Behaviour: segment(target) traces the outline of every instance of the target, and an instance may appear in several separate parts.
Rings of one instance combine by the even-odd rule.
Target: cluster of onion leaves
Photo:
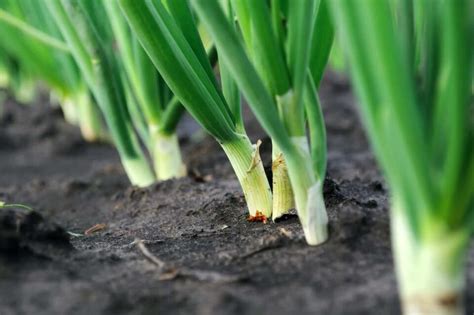
[[[198,34],[192,12],[186,0],[166,1],[146,1],[119,0],[122,9],[138,39],[171,89],[195,119],[220,143],[230,160],[243,188],[251,215],[260,212],[267,217],[272,213],[271,197],[257,149],[252,149],[242,122],[240,94],[244,95],[260,123],[271,137],[287,166],[292,189],[290,201],[294,198],[308,243],[315,245],[327,240],[327,216],[322,195],[322,187],[326,164],[326,148],[324,126],[316,90],[329,54],[332,38],[332,31],[324,1],[272,1],[269,8],[264,1],[194,1],[190,3],[215,44],[219,58],[221,77],[221,87],[216,81]],[[309,124],[311,147],[308,143],[306,132],[307,120]],[[234,22],[234,16],[237,16],[239,29]],[[317,48],[318,39],[322,48]]]
[[[45,7],[41,2],[30,0],[5,0],[0,3],[0,32],[1,36],[0,47],[3,52],[2,61],[4,65],[4,74],[8,79],[8,86],[20,102],[32,103],[38,81],[47,86],[52,92],[52,96],[58,101],[62,108],[66,119],[71,123],[79,125],[85,139],[89,141],[102,140],[105,136],[99,111],[91,98],[90,94],[72,57],[67,46],[63,41],[59,30],[50,17]]]
[[[271,215],[271,192],[257,148],[252,145],[245,131],[242,121],[240,100],[236,93],[235,83],[227,76],[222,76],[222,86],[226,88],[221,90],[197,27],[195,18],[186,0],[169,1],[118,1],[133,31],[155,66],[171,90],[179,99],[187,110],[205,130],[218,141],[227,155],[238,178],[245,196],[250,214],[254,216],[261,214],[267,217]]]
[[[155,181],[184,176],[186,172],[182,160],[176,132],[176,128],[183,111],[179,101],[175,97],[154,68],[120,13],[116,2],[111,1],[75,0],[52,0],[44,3],[60,30],[74,59],[78,65],[84,79],[102,111],[112,139],[118,151],[125,170],[132,183],[141,186],[149,185]],[[140,139],[148,151],[153,163],[153,171],[141,146]]]
[[[283,161],[286,165],[297,211],[308,243],[315,246],[327,240],[327,215],[322,194],[322,190],[326,169],[326,141],[325,128],[318,97],[317,90],[331,49],[333,32],[325,1],[272,1],[270,8],[262,1],[230,1],[227,7],[214,1],[194,1],[193,5],[199,17],[206,26],[214,41],[223,66],[227,69],[251,107],[260,123],[270,136],[277,153],[274,158],[281,152],[282,160],[274,161],[273,170],[277,170],[274,163]],[[235,10],[240,31],[233,26],[233,19],[226,18],[223,8],[229,11]],[[276,208],[274,219],[288,210],[284,207]],[[279,178],[274,178],[274,183],[278,183]]]
[[[474,224],[474,118],[473,86],[474,30],[474,3],[468,0],[424,0],[416,1],[406,0],[378,1],[334,0],[331,9],[350,68],[354,86],[360,102],[361,113],[377,158],[382,168],[391,192],[392,241],[402,303],[405,314],[464,314],[462,294],[465,283],[465,258]]]
[[[317,160],[316,177],[324,178],[326,163],[326,143],[324,126],[319,105],[311,99],[306,99],[304,94],[307,89],[313,89],[319,85],[328,57],[332,45],[333,33],[325,1],[305,1],[299,3],[283,0],[272,1],[268,4],[263,1],[233,1],[221,1],[222,6],[232,25],[236,19],[234,31],[243,41],[246,56],[254,67],[266,90],[273,100],[273,104],[269,104],[268,110],[276,110],[288,134],[293,141],[307,148],[304,106],[306,106],[308,118],[313,123],[310,127],[313,132],[313,159]],[[272,215],[274,221],[295,206],[294,198],[288,174],[285,157],[276,140],[272,139],[273,208]],[[222,62],[222,74],[237,75]],[[209,26],[209,33],[215,38],[214,29],[219,25]],[[309,71],[308,80],[312,79],[314,83],[305,83],[306,71]],[[221,59],[226,59],[226,52],[220,48]],[[204,16],[202,22],[207,23]]]

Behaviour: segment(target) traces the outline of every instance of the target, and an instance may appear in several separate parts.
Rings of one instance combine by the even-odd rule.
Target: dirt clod
[[[32,249],[42,245],[69,247],[69,236],[62,227],[47,220],[38,212],[21,208],[9,207],[4,208],[0,208],[0,254],[15,251],[19,251],[22,249]]]

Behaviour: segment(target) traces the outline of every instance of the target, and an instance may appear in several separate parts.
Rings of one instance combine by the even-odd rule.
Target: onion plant
[[[118,8],[115,3],[88,0],[80,1],[71,1],[51,0],[46,3],[61,31],[73,56],[80,68],[83,76],[104,114],[107,124],[120,155],[123,166],[132,183],[143,187],[158,179],[162,180],[185,175],[185,168],[183,164],[175,131],[180,117],[183,112],[179,102],[172,94],[164,82],[159,76],[126,24],[123,16],[117,14]],[[156,172],[152,171],[139,142],[137,131],[150,152]],[[117,43],[118,49],[114,48]]]
[[[31,71],[28,67],[21,63],[19,59],[15,56],[7,49],[3,48],[3,44],[0,40],[0,52],[1,56],[0,75],[0,87],[9,91],[17,101],[23,104],[30,104],[34,99],[36,95],[36,81]]]
[[[151,184],[156,179],[147,161],[131,122],[126,106],[125,94],[119,66],[113,50],[113,38],[104,18],[106,13],[97,1],[69,1],[51,0],[45,2],[51,14],[58,26],[89,88],[92,92],[103,114],[112,138],[119,153],[122,164],[132,184],[143,186]]]
[[[392,241],[402,306],[405,314],[464,314],[462,293],[465,285],[465,262],[469,241],[474,225],[474,160],[473,77],[474,3],[468,0],[442,1],[413,1],[407,0],[379,1],[334,0],[331,7],[348,59],[355,88],[360,101],[361,111],[370,139],[391,191],[391,220]]]
[[[271,192],[257,148],[253,146],[245,132],[242,121],[239,98],[232,80],[224,76],[225,94],[221,91],[202,42],[192,13],[186,0],[154,1],[119,0],[119,4],[133,31],[156,67],[173,92],[181,101],[189,113],[199,122],[202,127],[218,141],[227,155],[241,184],[247,203],[250,214],[255,216],[261,213],[267,217],[271,216]]]
[[[183,163],[176,133],[176,128],[184,109],[181,104],[157,72],[147,55],[131,31],[116,1],[104,1],[103,3],[108,15],[114,35],[119,47],[120,60],[126,75],[126,88],[132,99],[128,100],[129,109],[137,127],[140,125],[136,116],[142,113],[145,123],[145,130],[141,133],[150,150],[156,174],[158,181],[186,175],[186,169]]]
[[[41,2],[33,0],[5,0],[0,3],[0,32],[1,36],[0,45],[9,55],[14,56],[15,66],[10,68],[10,85],[21,100],[26,101],[24,94],[34,88],[36,79],[45,83],[54,93],[63,110],[66,119],[70,122],[79,124],[84,138],[91,141],[102,139],[104,135],[100,114],[95,104],[90,97],[89,91],[83,81],[77,67],[61,37],[59,30],[50,17]]]
[[[272,21],[269,9],[263,1],[223,2],[224,11],[219,1],[191,1],[198,16],[217,47],[222,80],[222,92],[217,84],[194,23],[192,14],[186,0],[162,1],[147,0],[138,2],[131,0],[119,0],[122,9],[135,33],[156,66],[173,91],[182,101],[184,106],[207,131],[218,140],[230,160],[239,179],[252,215],[262,212],[266,217],[271,214],[271,195],[257,150],[252,148],[242,124],[239,92],[243,93],[260,122],[277,146],[276,152],[282,151],[287,165],[298,211],[308,243],[315,245],[327,240],[327,216],[322,194],[322,188],[326,163],[324,126],[317,96],[316,89],[326,62],[331,40],[327,40],[321,50],[314,48],[317,36],[312,32],[316,25],[329,39],[331,31],[326,12],[318,9],[315,1],[283,1],[287,12],[273,2],[275,13]],[[262,53],[258,60],[263,63],[261,69],[250,62],[234,22],[233,3],[248,14],[240,23],[240,28],[249,27],[252,31],[241,33],[245,36],[252,36],[252,53]],[[307,144],[306,132],[305,107],[311,136],[311,147]],[[284,36],[285,31],[289,34],[285,38],[277,39],[278,34]],[[284,28],[284,18],[288,18],[288,28]],[[274,65],[282,68],[275,73]]]
[[[263,1],[232,1],[237,11],[242,10],[245,14],[238,20],[241,29],[250,28],[251,31],[242,31],[243,38],[249,35],[252,49],[245,50],[239,37],[232,24],[225,16],[220,6],[215,1],[193,1],[197,13],[215,42],[222,64],[227,67],[263,127],[271,137],[277,152],[282,151],[287,168],[299,217],[308,243],[315,246],[327,240],[327,215],[322,193],[326,167],[326,148],[325,129],[317,92],[317,88],[327,61],[332,41],[332,28],[328,15],[325,1],[276,1],[272,2],[273,24],[270,23],[270,12]],[[280,80],[274,70],[277,63],[287,80],[278,91],[269,84],[270,80]],[[308,121],[310,144],[307,140],[306,119]],[[276,50],[281,52],[282,56],[276,57],[274,52],[267,52]],[[279,211],[287,210],[282,207]],[[278,42],[272,39],[279,38]]]
[[[319,83],[332,43],[332,28],[327,16],[326,1],[319,2],[319,8],[314,1],[309,1],[305,4],[295,4],[290,1],[273,0],[270,7],[263,1],[239,0],[232,0],[232,7],[228,7],[229,11],[235,10],[238,23],[238,31],[241,35],[244,43],[247,56],[252,63],[274,103],[268,110],[276,110],[290,137],[296,141],[306,142],[306,132],[302,117],[303,113],[301,103],[304,87],[305,67],[309,67],[314,80]],[[284,155],[274,139],[273,142],[272,162],[273,184],[273,219],[280,217],[294,207],[294,200]],[[311,10],[304,15],[297,9],[306,9]],[[325,139],[321,137],[322,146],[325,146]],[[300,41],[302,37],[306,42],[303,46]],[[324,171],[320,170],[320,176],[324,178]],[[294,72],[300,70],[303,76]],[[314,27],[318,30],[311,35]],[[307,19],[303,21],[296,21],[300,18]]]

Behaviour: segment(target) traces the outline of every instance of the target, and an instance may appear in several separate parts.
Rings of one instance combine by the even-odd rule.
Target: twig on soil
[[[239,275],[225,274],[219,272],[202,270],[184,269],[179,270],[179,275],[185,277],[189,277],[199,281],[205,282],[216,283],[229,283],[241,281],[245,278]]]
[[[242,254],[234,252],[223,252],[219,253],[219,258],[229,260],[245,259],[265,251],[274,249],[279,248],[290,242],[295,241],[300,241],[303,237],[299,237],[292,232],[284,228],[279,228],[279,235],[269,235],[264,237],[260,239],[258,244],[251,247],[254,247],[247,250]]]
[[[258,253],[272,249],[274,249],[282,246],[283,244],[283,238],[280,236],[270,235],[272,236],[265,237],[260,240],[260,243],[258,247],[252,250],[251,250],[244,254],[236,258],[238,258],[243,259],[248,258]]]
[[[143,240],[136,238],[132,244],[136,245],[140,251],[148,260],[156,265],[161,269],[163,269],[165,266],[165,262],[160,259],[151,253],[145,245],[143,241]]]
[[[179,268],[173,267],[167,268],[167,264],[163,261],[151,253],[146,246],[143,240],[136,238],[132,244],[137,246],[141,253],[152,263],[158,267],[159,271],[159,280],[164,281],[168,280],[172,280],[178,277],[186,277],[191,278],[198,281],[214,283],[228,283],[240,281],[244,279],[241,275],[233,275],[218,273],[220,272],[201,270],[196,270],[184,268]]]
[[[150,252],[146,246],[143,240],[136,238],[130,245],[136,245],[140,251],[147,259],[149,261],[158,267],[159,273],[159,280],[162,281],[170,280],[174,279],[178,276],[179,272],[177,268],[169,268],[165,271],[166,263]]]

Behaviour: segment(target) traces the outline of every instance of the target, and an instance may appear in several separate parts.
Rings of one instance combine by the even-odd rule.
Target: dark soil
[[[390,247],[387,192],[357,117],[350,88],[343,78],[331,73],[326,79],[321,91],[328,131],[329,151],[328,177],[325,183],[325,196],[330,219],[330,240],[322,246],[310,247],[305,244],[297,217],[291,215],[281,222],[264,224],[247,222],[247,213],[242,193],[223,152],[211,138],[202,136],[190,119],[185,119],[181,131],[184,156],[191,174],[188,178],[163,182],[144,189],[130,187],[113,148],[105,144],[89,144],[82,141],[78,131],[64,122],[59,110],[51,108],[43,98],[31,107],[17,105],[10,99],[0,117],[0,200],[32,206],[37,212],[14,208],[0,210],[0,314],[239,314],[399,314],[399,308]],[[249,114],[249,130],[253,139],[264,139],[263,158],[269,163],[270,143]],[[474,253],[470,254],[468,288],[474,288]],[[467,290],[468,315],[474,313],[474,290]],[[154,262],[146,257],[146,248],[155,258]]]

